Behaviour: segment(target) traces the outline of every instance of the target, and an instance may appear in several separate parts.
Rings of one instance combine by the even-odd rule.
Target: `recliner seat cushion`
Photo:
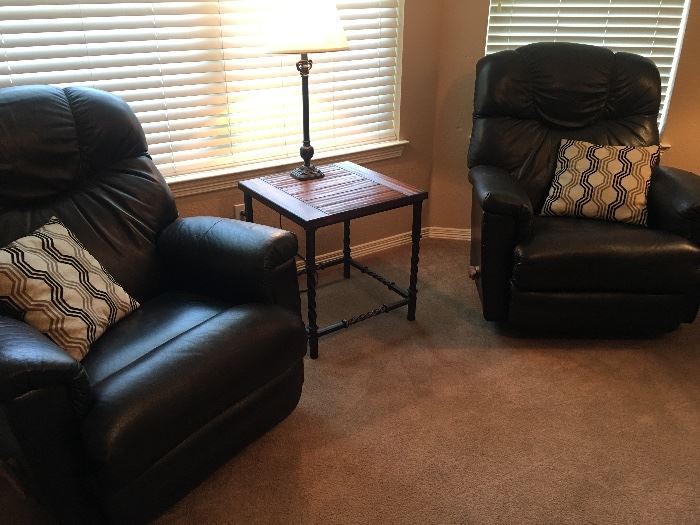
[[[224,302],[190,294],[172,293],[147,302],[136,312],[108,330],[91,351],[84,363],[92,384],[94,404],[84,420],[82,431],[88,458],[95,466],[101,483],[113,488],[125,486],[219,414],[297,364],[305,347],[299,317],[277,306],[257,304],[230,306]]]
[[[519,290],[532,291],[570,292],[574,291],[647,293],[652,294],[688,293],[692,288],[700,286],[700,247],[677,235],[640,226],[585,219],[557,217],[535,217],[532,226],[532,235],[515,246],[512,283]]]

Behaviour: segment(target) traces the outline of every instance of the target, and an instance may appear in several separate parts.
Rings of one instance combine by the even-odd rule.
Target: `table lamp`
[[[302,80],[303,122],[303,143],[299,152],[305,164],[294,169],[289,175],[300,180],[305,180],[323,177],[323,173],[310,162],[315,150],[310,144],[309,122],[309,104],[308,77],[313,63],[308,57],[309,53],[337,51],[350,49],[338,13],[335,0],[282,0],[275,3],[271,15],[268,53],[279,54],[301,54],[301,59],[295,64]]]

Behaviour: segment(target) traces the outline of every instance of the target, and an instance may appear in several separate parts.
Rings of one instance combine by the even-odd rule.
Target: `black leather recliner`
[[[483,57],[477,64],[473,128],[469,151],[469,179],[473,185],[472,208],[471,277],[476,280],[485,319],[527,326],[563,328],[638,327],[665,330],[695,319],[700,295],[700,177],[681,170],[658,166],[653,172],[648,195],[648,227],[588,219],[539,215],[555,171],[557,149],[562,139],[581,140],[595,144],[641,146],[659,144],[657,121],[661,93],[659,72],[652,61],[631,53],[614,53],[606,48],[570,43],[537,43]]]
[[[57,216],[142,306],[105,332],[78,363],[45,337],[25,323],[0,314],[0,402],[35,487],[62,523],[140,522],[162,511],[236,451],[286,417],[296,406],[301,394],[306,337],[302,322],[295,263],[298,242],[292,233],[259,225],[212,217],[179,218],[173,197],[149,156],[143,129],[126,103],[111,94],[91,89],[37,86],[0,89],[0,246],[4,246],[44,224],[52,216]]]

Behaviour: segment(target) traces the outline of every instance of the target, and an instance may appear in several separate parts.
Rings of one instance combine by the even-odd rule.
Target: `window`
[[[515,48],[538,41],[566,41],[605,46],[614,51],[625,51],[635,53],[651,58],[660,70],[662,85],[662,102],[659,120],[661,129],[666,119],[677,60],[680,54],[684,26],[690,0],[491,0],[486,53]]]
[[[137,114],[147,135],[151,155],[165,176],[277,159],[298,158],[302,138],[300,77],[295,67],[298,56],[265,55],[262,0],[175,1],[133,1],[88,0],[78,3],[59,0],[6,0],[0,8],[0,87],[31,84],[82,85],[111,91],[126,100]],[[310,78],[311,141],[318,152],[367,143],[375,143],[397,139],[398,88],[400,0],[342,0],[337,3],[350,45],[349,51],[312,55],[314,63]]]

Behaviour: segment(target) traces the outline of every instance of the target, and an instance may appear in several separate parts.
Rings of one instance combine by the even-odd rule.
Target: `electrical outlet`
[[[235,205],[234,206],[234,218],[240,220],[245,220],[245,205],[243,204],[237,204]]]

